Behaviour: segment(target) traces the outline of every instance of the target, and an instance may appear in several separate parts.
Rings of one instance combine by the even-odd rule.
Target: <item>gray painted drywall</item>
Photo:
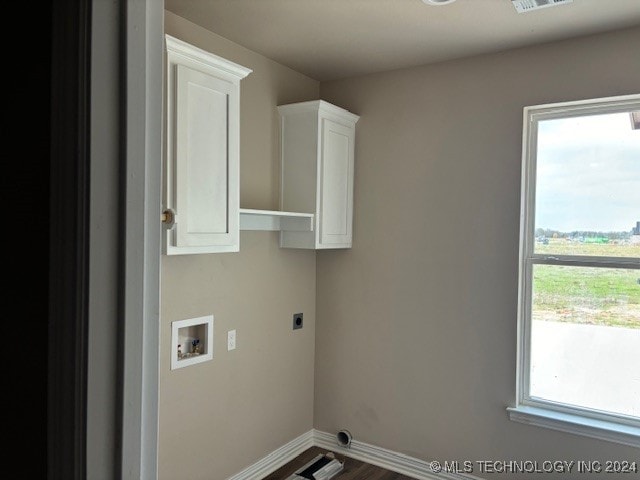
[[[318,252],[314,427],[331,433],[346,427],[359,440],[427,460],[638,460],[637,449],[509,421],[505,408],[515,401],[516,332],[522,115],[524,106],[640,92],[640,28],[624,31],[427,66],[321,84],[321,98],[360,114],[356,138],[354,237],[352,250]],[[506,477],[476,472],[478,476],[497,479]]]
[[[314,252],[280,251],[275,233],[242,232],[240,253],[162,258],[162,280],[160,394],[160,478],[172,478],[179,473],[194,478],[227,478],[311,427],[330,432],[347,427],[356,439],[429,460],[633,459],[637,450],[582,437],[509,422],[505,409],[515,397],[515,335],[522,109],[527,105],[639,92],[640,62],[632,46],[640,42],[640,29],[626,31],[405,70],[321,84],[321,97],[361,115],[357,133],[354,249],[318,252],[316,296]],[[255,70],[242,84],[241,204],[247,208],[277,208],[277,123],[267,112],[273,104],[313,98],[317,85],[291,71],[167,12],[166,32]],[[217,316],[214,361],[172,372],[168,369],[170,321],[208,313]],[[291,311],[313,311],[316,302],[318,322],[306,315],[303,339],[289,331]],[[228,329],[238,329],[238,351],[226,352],[225,335]],[[315,370],[315,396],[309,381]],[[315,329],[315,364],[312,356]]]
[[[161,262],[159,433],[159,479],[166,480],[180,478],[203,479],[223,479],[235,474],[313,427],[313,409],[316,281],[315,252],[279,248],[277,232],[240,232],[240,253],[163,256]],[[165,33],[254,70],[241,83],[240,207],[274,210],[278,209],[279,169],[279,132],[276,106],[283,103],[318,99],[319,83],[212,33],[167,11],[165,17]],[[213,361],[170,371],[171,321],[214,314],[214,344]],[[237,330],[237,349],[229,352],[226,347],[226,333],[233,329]],[[292,331],[292,313],[304,312],[304,329]]]

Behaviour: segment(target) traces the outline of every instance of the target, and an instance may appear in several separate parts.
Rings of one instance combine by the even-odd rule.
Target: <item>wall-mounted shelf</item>
[[[240,230],[282,231],[312,232],[314,227],[314,213],[304,213],[277,211],[249,209],[244,209],[240,208]]]

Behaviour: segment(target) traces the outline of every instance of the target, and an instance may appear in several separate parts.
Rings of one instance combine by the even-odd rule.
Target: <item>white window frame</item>
[[[640,419],[634,417],[583,408],[531,397],[529,389],[530,379],[532,271],[534,265],[563,265],[583,267],[640,269],[640,258],[604,257],[573,255],[534,254],[536,170],[538,123],[543,120],[640,110],[640,95],[623,96],[525,107],[523,118],[522,182],[521,199],[518,307],[516,398],[515,406],[507,408],[511,420],[636,447],[640,447]]]

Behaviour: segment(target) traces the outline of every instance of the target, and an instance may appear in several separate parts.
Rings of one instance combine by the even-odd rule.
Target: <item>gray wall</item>
[[[315,251],[280,250],[276,232],[241,232],[239,253],[201,255],[163,256],[161,260],[161,334],[159,416],[159,479],[170,480],[180,478],[201,479],[224,479],[236,473],[313,427],[313,407],[316,275]],[[242,208],[278,209],[279,180],[277,104],[318,99],[319,83],[220,37],[169,12],[165,12],[165,31],[171,35],[254,70],[241,84],[241,204]],[[214,314],[214,357],[212,361],[172,371],[169,366],[171,321]],[[237,329],[237,350],[226,351],[226,331]],[[292,313],[304,312],[304,329],[292,331]]]
[[[638,450],[509,421],[505,408],[515,402],[516,335],[522,112],[527,105],[636,93],[640,92],[640,28],[620,32],[433,65],[321,84],[321,97],[359,114],[356,139],[354,241],[352,250],[317,252],[317,294],[315,428],[332,433],[346,427],[359,440],[424,459],[458,460],[637,459]]]
[[[120,103],[119,75],[120,21],[120,2],[95,1],[92,6],[91,71],[91,120],[90,225],[89,316],[88,349],[87,408],[87,480],[105,480],[114,478],[118,468],[117,447],[118,443],[117,390],[118,374],[117,370],[118,314],[118,238],[119,234],[118,215],[120,188],[119,180]]]

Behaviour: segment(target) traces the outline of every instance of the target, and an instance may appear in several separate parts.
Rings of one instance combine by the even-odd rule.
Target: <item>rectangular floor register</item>
[[[336,459],[333,453],[329,452],[325,454],[319,454],[312,460],[300,468],[293,474],[286,478],[285,480],[329,480],[339,474],[344,469],[344,463]]]

